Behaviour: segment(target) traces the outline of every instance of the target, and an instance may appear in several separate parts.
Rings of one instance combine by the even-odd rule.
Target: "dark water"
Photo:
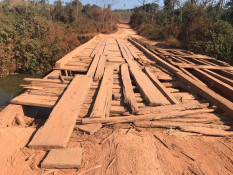
[[[28,78],[38,78],[42,76],[40,75],[22,74],[18,74],[16,75],[8,76],[1,78],[0,79],[0,107],[7,104],[11,99],[23,92],[23,88],[19,86],[21,85],[19,84],[24,84],[28,83],[22,80],[27,77]]]

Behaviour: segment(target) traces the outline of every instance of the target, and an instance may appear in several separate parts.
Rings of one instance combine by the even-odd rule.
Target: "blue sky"
[[[137,6],[141,5],[139,1],[138,3],[138,0],[113,0],[116,1],[113,5],[112,9],[129,9],[134,7]],[[83,3],[82,4],[86,5],[84,4],[94,4],[101,5],[97,3],[101,1],[102,0],[79,0]],[[153,2],[153,0],[147,0],[147,3],[149,3]]]

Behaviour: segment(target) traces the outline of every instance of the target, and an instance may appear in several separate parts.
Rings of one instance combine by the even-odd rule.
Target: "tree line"
[[[100,7],[96,5],[83,5],[79,0],[63,3],[59,0],[54,2],[54,4],[50,4],[45,0],[36,1],[34,0],[30,1],[16,0],[5,0],[0,3],[0,55],[1,53],[0,62],[0,76],[17,72],[40,73],[46,73],[53,67],[56,61],[79,45],[85,42],[95,35],[95,33],[109,33],[116,30],[116,20],[112,14],[110,5],[104,7]],[[9,65],[14,67],[13,71],[9,69]]]
[[[182,4],[179,0],[164,0],[164,4],[161,8],[158,3],[146,3],[146,0],[142,0],[142,6],[133,9],[133,14],[131,18],[131,24],[138,29],[139,33],[151,39],[157,40],[193,51],[197,53],[204,54],[226,61],[233,64],[233,0],[228,0],[226,3],[222,0],[217,1],[211,0],[188,0]]]

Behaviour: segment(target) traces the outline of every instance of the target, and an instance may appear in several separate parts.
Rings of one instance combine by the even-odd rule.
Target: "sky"
[[[115,9],[130,9],[136,6],[140,6],[142,4],[137,0],[114,0],[112,1],[116,1],[115,2],[112,7],[113,11]],[[79,0],[81,1],[83,5],[88,4],[98,4],[96,5],[101,6],[99,2],[101,2],[101,0]],[[148,0],[145,2],[149,3],[153,2],[153,0]],[[109,2],[112,0],[102,0],[105,1],[109,1]]]

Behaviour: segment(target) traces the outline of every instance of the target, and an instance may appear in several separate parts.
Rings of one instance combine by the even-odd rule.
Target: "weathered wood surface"
[[[12,104],[25,105],[32,106],[45,107],[49,108],[53,107],[58,99],[58,97],[48,96],[36,95],[24,93],[16,97],[10,101]]]
[[[106,56],[102,55],[101,54],[98,64],[94,78],[95,81],[97,81],[101,79],[103,75],[105,66],[106,58]]]
[[[100,88],[98,92],[98,94],[95,101],[94,106],[90,115],[90,117],[94,117],[107,118],[109,117],[111,104],[112,96],[113,78],[113,68],[114,67],[110,66],[106,68],[104,72],[104,76],[101,83]]]
[[[41,164],[42,169],[43,168],[50,169],[58,168],[65,169],[79,168],[81,167],[82,155],[82,148],[77,147],[77,148],[56,149],[51,149],[47,156],[43,161]]]
[[[145,67],[145,72],[146,72],[148,76],[152,81],[155,85],[163,94],[172,104],[179,104],[179,103],[176,99],[166,88],[155,76],[149,69],[148,67]]]
[[[122,64],[121,67],[121,76],[123,83],[123,89],[124,99],[124,103],[126,103],[129,107],[131,110],[132,114],[135,114],[139,112],[138,104],[137,103],[134,93],[129,73],[128,66],[127,64]]]
[[[220,91],[221,94],[225,95],[226,98],[232,101],[233,101],[233,87],[219,80],[205,72],[198,69],[192,69],[192,70],[196,76],[200,78],[201,79],[205,80],[210,86],[212,86]]]
[[[190,65],[180,65],[180,67],[187,68],[203,69],[207,69],[220,70],[233,70],[233,68],[232,67],[222,66],[218,66],[204,65],[194,65],[196,66]]]
[[[190,110],[178,112],[167,113],[157,114],[158,115],[153,114],[137,115],[127,116],[123,117],[119,117],[101,118],[84,118],[80,121],[82,121],[82,124],[101,123],[118,123],[133,122],[147,120],[153,120],[172,117],[180,117],[188,115],[199,114],[205,113],[212,112],[215,110],[213,109],[200,109],[198,110]]]
[[[68,142],[81,109],[83,103],[84,103],[92,82],[92,78],[85,75],[77,75],[73,80],[65,92],[62,97],[54,108],[49,117],[45,123],[37,132],[30,143],[29,142],[29,147],[37,149],[45,149],[58,148],[62,148],[66,146]]]
[[[3,127],[11,126],[12,122],[13,124],[14,119],[17,115],[24,116],[26,112],[29,108],[26,107],[21,105],[9,104],[8,106],[3,109],[0,113],[0,126]]]
[[[207,87],[202,85],[201,85],[191,78],[183,73],[180,72],[176,74],[180,80],[191,87],[193,91],[194,91],[198,94],[206,99],[211,103],[215,105],[221,109],[232,117],[233,117],[233,103],[225,98],[221,96]]]
[[[56,62],[55,67],[56,68],[60,68],[64,66],[71,58],[72,60],[73,55],[74,56],[83,50],[91,44],[96,40],[96,37],[93,38],[86,43],[78,47],[74,50],[70,52],[62,58]]]
[[[141,94],[147,103],[151,106],[156,106],[170,104],[170,103],[167,99],[157,88],[146,75],[146,74],[142,72],[142,71],[134,61],[128,60],[127,61],[129,65],[130,72],[134,79],[139,89]]]

